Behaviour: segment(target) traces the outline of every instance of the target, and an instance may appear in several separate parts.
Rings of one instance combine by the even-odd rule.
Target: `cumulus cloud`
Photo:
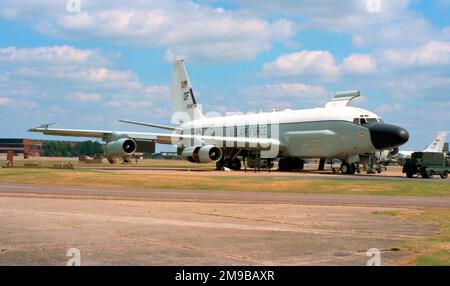
[[[96,65],[107,64],[107,60],[96,51],[87,49],[83,50],[77,49],[70,46],[65,45],[61,46],[40,47],[32,48],[22,48],[10,47],[0,48],[0,63],[18,63],[30,65],[30,64],[35,65],[49,64],[56,65],[79,64]]]
[[[399,65],[417,65],[421,66],[434,65],[445,65],[450,63],[450,42],[432,41],[418,48],[410,49],[399,49],[397,50],[391,49],[384,51],[383,55],[388,62]]]
[[[279,76],[285,76],[308,75],[319,76],[331,79],[336,78],[344,73],[355,74],[367,73],[375,70],[377,66],[375,59],[371,55],[353,54],[343,59],[342,64],[337,64],[332,54],[328,51],[314,50],[311,51],[307,50],[281,56],[277,58],[273,62],[265,63],[263,66],[263,71],[267,74]]]
[[[246,97],[248,101],[257,103],[259,105],[263,104],[268,106],[284,108],[292,105],[314,105],[324,103],[329,93],[323,86],[311,85],[300,83],[277,83],[275,84],[269,84],[258,86],[253,86],[240,90],[239,93]]]
[[[70,46],[65,45],[63,46],[57,46],[29,48],[22,48],[12,47],[0,48],[0,65],[5,65],[9,70],[9,74],[18,78],[31,78],[47,80],[57,79],[66,82],[70,81],[80,84],[86,84],[97,87],[114,89],[121,88],[139,89],[143,87],[139,81],[137,76],[134,72],[126,70],[118,70],[110,67],[111,63],[101,52],[88,49],[80,49]]]
[[[353,73],[366,73],[374,71],[377,67],[377,64],[375,60],[372,56],[359,54],[354,53],[345,58],[342,62],[342,69],[344,72]]]
[[[296,30],[294,23],[289,20],[283,19],[269,21],[246,12],[216,8],[206,5],[200,5],[190,1],[133,1],[125,4],[118,1],[82,2],[82,11],[78,13],[70,13],[51,6],[56,6],[53,1],[19,1],[5,0],[2,4],[4,13],[0,13],[0,18],[19,21],[26,20],[42,33],[54,37],[80,39],[102,39],[121,44],[131,44],[150,47],[162,47],[166,49],[167,58],[172,58],[172,55],[193,57],[202,59],[226,61],[252,59],[260,52],[268,51],[274,42],[289,40]],[[44,12],[32,14],[31,10]]]
[[[303,75],[301,74],[316,75],[323,74],[332,77],[339,75],[339,71],[335,63],[333,55],[327,51],[303,51],[281,56],[277,58],[274,62],[266,63],[262,66],[264,72],[276,75]]]
[[[9,95],[0,99],[0,105],[5,106],[11,105],[17,108],[26,108],[38,113],[39,117],[49,121],[64,120],[71,123],[74,117],[93,118],[99,113],[109,122],[123,116],[117,115],[132,110],[133,114],[148,117],[162,116],[163,112],[154,113],[149,110],[154,104],[158,105],[167,100],[169,94],[169,87],[162,85],[151,85],[141,82],[137,74],[131,71],[115,68],[112,59],[104,55],[100,50],[82,49],[70,46],[44,46],[33,48],[20,48],[14,47],[0,48],[0,93]],[[84,103],[84,109],[77,109],[75,114],[69,103]]]

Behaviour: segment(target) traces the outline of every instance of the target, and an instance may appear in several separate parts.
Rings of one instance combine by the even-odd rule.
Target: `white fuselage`
[[[279,151],[276,156],[288,157],[292,156],[299,157],[323,157],[344,158],[354,155],[372,152],[376,150],[371,142],[369,129],[360,124],[359,120],[378,122],[381,122],[381,118],[370,111],[361,108],[347,107],[321,108],[298,110],[287,110],[276,112],[264,112],[249,114],[234,114],[220,117],[204,118],[188,122],[180,126],[184,134],[232,137],[259,138],[267,138],[276,139],[280,141]],[[185,145],[194,145],[199,144],[193,140]],[[240,147],[245,148],[249,146],[225,146],[229,147]]]

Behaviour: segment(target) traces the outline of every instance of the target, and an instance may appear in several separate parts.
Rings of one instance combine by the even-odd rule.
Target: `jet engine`
[[[221,149],[215,146],[211,145],[193,147],[191,147],[185,148],[182,152],[181,156],[189,161],[193,163],[206,163],[215,162],[221,159],[222,157],[222,153]]]
[[[115,141],[110,142],[106,145],[106,149],[108,154],[113,156],[126,157],[135,153],[137,148],[137,145],[135,141],[131,139],[127,138],[123,138]]]

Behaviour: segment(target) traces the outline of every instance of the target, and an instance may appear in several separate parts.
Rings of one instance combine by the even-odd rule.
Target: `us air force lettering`
[[[106,142],[107,150],[110,157],[126,157],[137,152],[152,152],[155,143],[177,145],[180,156],[193,163],[207,163],[216,162],[217,170],[225,167],[235,170],[241,169],[243,159],[251,169],[261,165],[272,167],[275,160],[279,160],[279,169],[285,171],[303,168],[303,160],[307,158],[329,158],[338,159],[342,162],[341,171],[345,174],[355,174],[355,164],[368,154],[395,148],[407,142],[410,136],[405,129],[395,125],[384,123],[381,117],[370,111],[361,108],[349,106],[349,102],[360,95],[359,91],[338,92],[324,107],[310,109],[263,112],[251,114],[238,114],[224,116],[203,114],[200,106],[195,99],[195,94],[188,76],[183,60],[177,60],[174,64],[172,80],[172,105],[173,109],[172,126],[126,120],[120,120],[126,123],[173,131],[169,133],[61,129],[50,128],[46,126],[30,129],[33,132],[41,132],[47,135],[74,136],[100,138]]]

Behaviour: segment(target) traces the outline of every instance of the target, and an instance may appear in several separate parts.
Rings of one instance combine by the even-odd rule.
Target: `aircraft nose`
[[[399,146],[405,143],[409,140],[409,134],[407,130],[401,127],[394,125],[382,123],[378,123],[370,126],[368,128],[370,132],[372,144],[377,150],[387,149]]]

